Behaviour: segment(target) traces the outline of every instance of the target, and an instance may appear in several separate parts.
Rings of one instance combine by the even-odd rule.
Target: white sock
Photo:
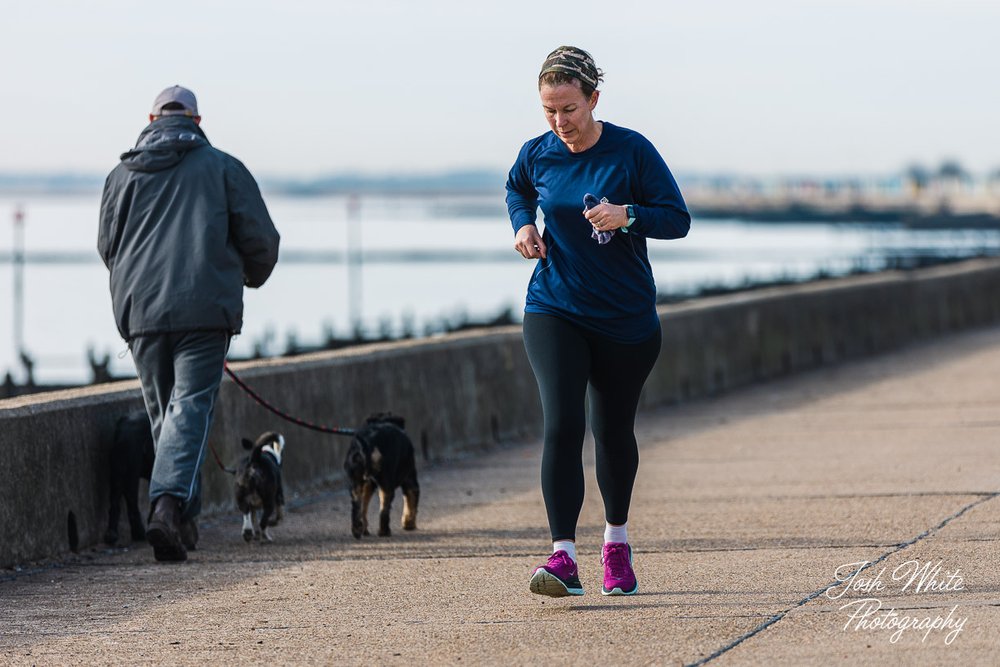
[[[627,543],[628,539],[627,532],[627,522],[621,526],[617,526],[607,523],[604,534],[604,540],[605,544],[610,543]]]
[[[561,550],[566,552],[573,561],[577,562],[576,550],[574,541],[566,540],[560,540],[552,542],[553,546],[552,549],[554,553]]]

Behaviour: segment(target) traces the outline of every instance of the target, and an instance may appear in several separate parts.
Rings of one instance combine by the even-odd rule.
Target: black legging
[[[526,313],[523,322],[524,343],[540,391],[544,418],[544,445],[541,471],[542,489],[553,541],[575,539],[576,526],[584,499],[584,479],[582,453],[586,422],[584,400],[589,386],[591,428],[595,438],[597,479],[604,502],[606,521],[618,525],[627,522],[632,490],[638,466],[638,449],[634,434],[634,420],[642,387],[659,354],[661,341],[660,330],[639,344],[622,344],[551,315]]]

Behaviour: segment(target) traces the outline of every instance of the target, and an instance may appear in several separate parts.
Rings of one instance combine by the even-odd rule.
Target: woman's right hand
[[[515,236],[515,240],[514,249],[527,259],[547,258],[547,252],[546,246],[535,225],[529,224],[521,227],[517,232]]]

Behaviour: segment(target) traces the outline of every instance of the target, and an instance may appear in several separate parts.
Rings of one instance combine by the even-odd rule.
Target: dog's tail
[[[378,412],[370,414],[366,420],[366,424],[387,423],[393,424],[401,429],[405,429],[405,418],[399,415],[396,415],[391,412]]]
[[[285,442],[284,437],[280,434],[276,432],[268,432],[261,435],[255,443],[247,439],[243,438],[243,448],[251,450],[250,458],[251,464],[259,464],[265,451],[271,455],[280,466],[282,459]]]

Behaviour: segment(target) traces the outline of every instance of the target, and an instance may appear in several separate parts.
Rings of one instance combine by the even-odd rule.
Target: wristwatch
[[[634,206],[630,204],[624,205],[626,211],[627,219],[627,223],[623,229],[627,231],[636,220],[636,214]]]

